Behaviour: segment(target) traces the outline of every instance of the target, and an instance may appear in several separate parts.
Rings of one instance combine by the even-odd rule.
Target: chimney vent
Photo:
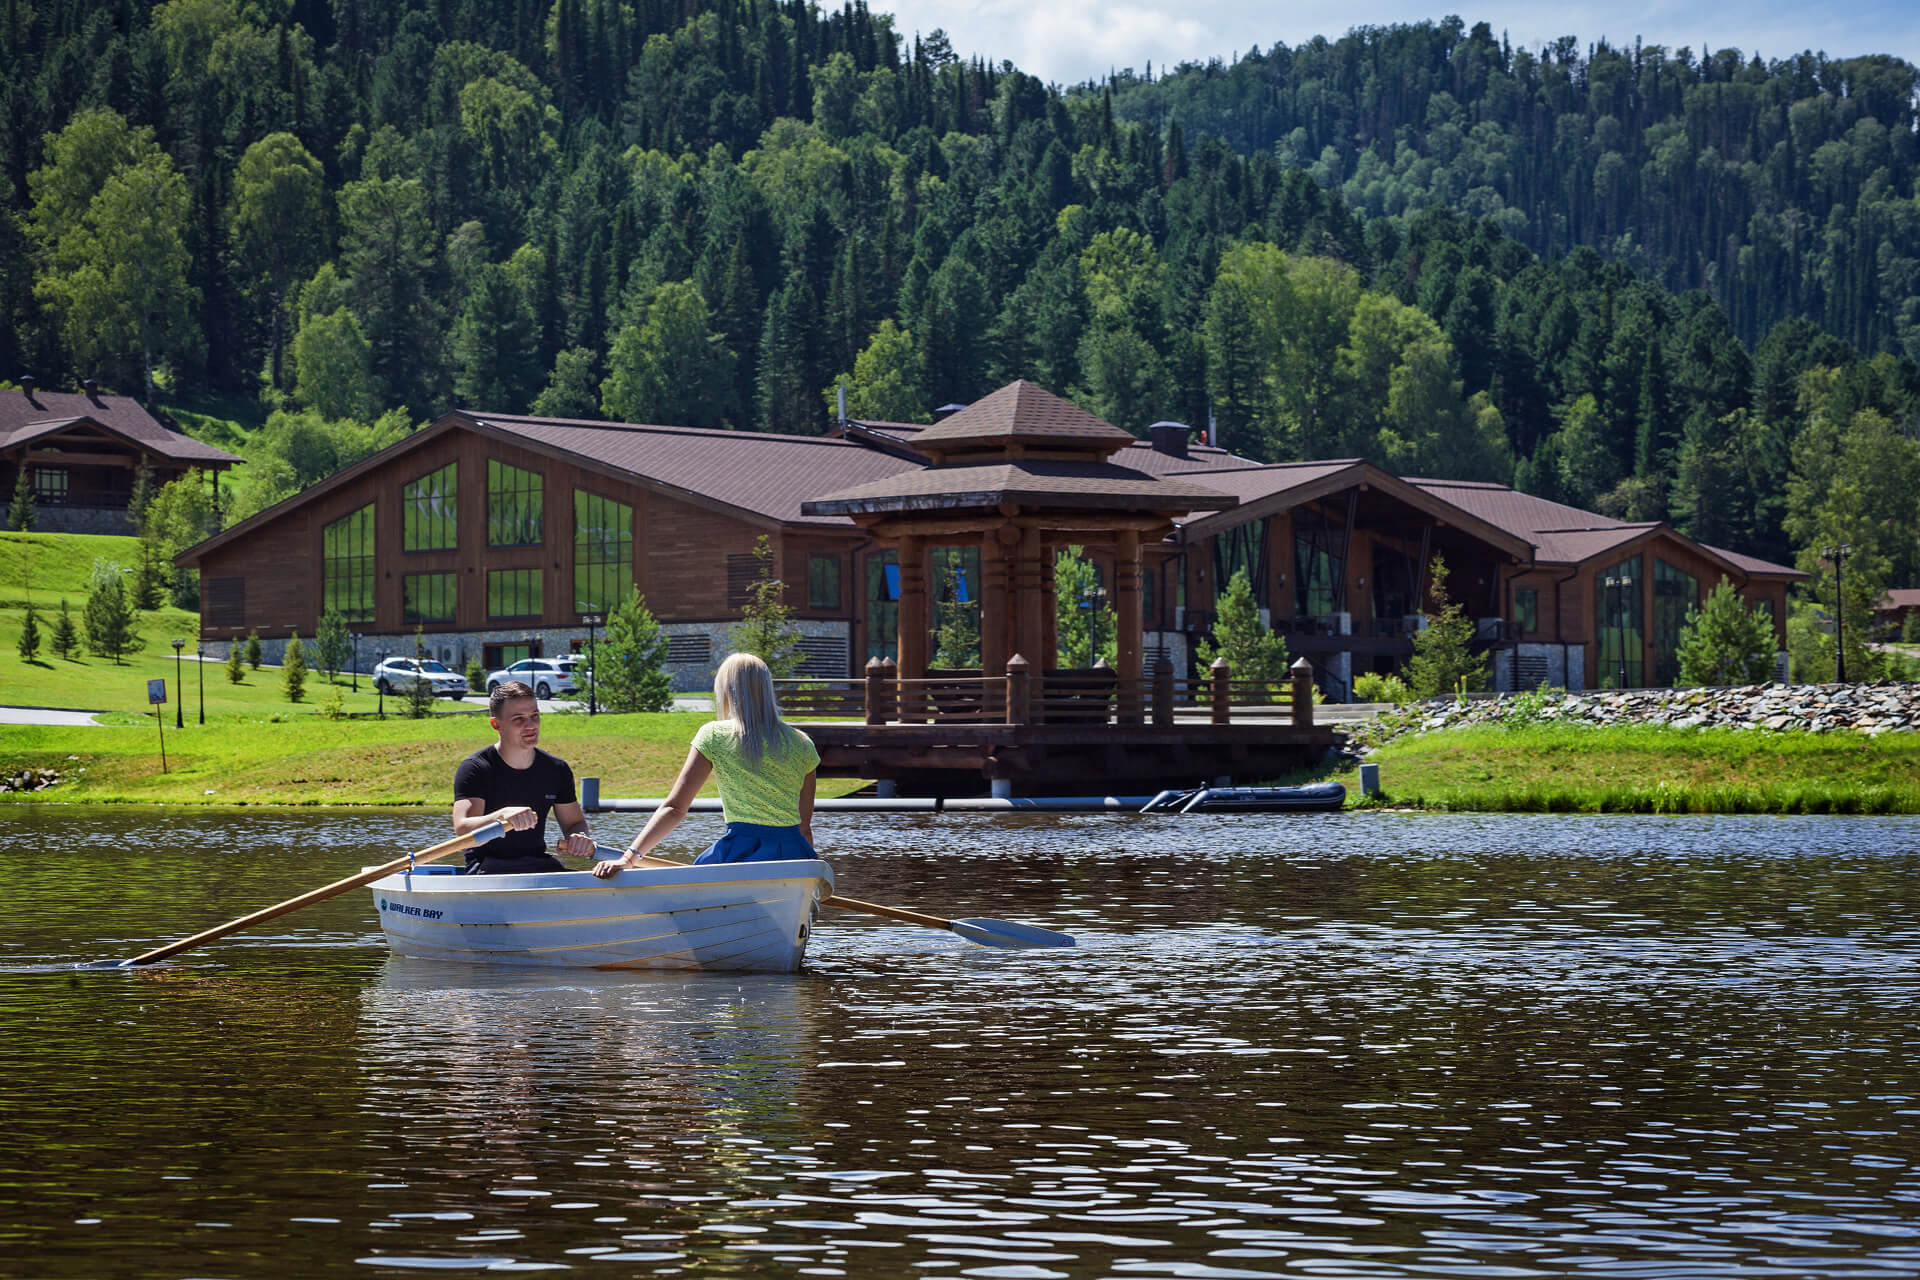
[[[29,403],[33,404],[37,407],[38,403],[34,396],[35,377],[30,374],[21,374],[18,380],[24,394]]]
[[[932,412],[933,419],[936,424],[942,422],[966,408],[967,405],[959,403],[949,403],[939,407]]]
[[[1192,428],[1184,424],[1171,421],[1161,421],[1152,424],[1149,430],[1152,448],[1157,452],[1173,457],[1185,459],[1189,457],[1189,445]]]
[[[88,398],[95,403],[99,403],[98,384],[96,379],[90,377],[83,380],[83,388]]]

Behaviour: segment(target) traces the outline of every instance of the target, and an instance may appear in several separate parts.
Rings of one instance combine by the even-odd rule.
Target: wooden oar
[[[397,858],[381,865],[148,952],[119,963],[120,968],[146,965],[276,918],[364,885],[417,864],[434,861],[495,839],[505,834],[503,826],[496,822],[415,853]]]
[[[864,902],[832,895],[822,900],[823,905],[853,912],[872,915],[951,932],[979,945],[1007,949],[1025,949],[1071,947],[1078,945],[1072,936],[1010,921],[982,918],[950,920],[901,908]],[[643,854],[638,866],[685,867],[690,863]],[[603,858],[618,859],[624,854],[604,846],[596,846]]]

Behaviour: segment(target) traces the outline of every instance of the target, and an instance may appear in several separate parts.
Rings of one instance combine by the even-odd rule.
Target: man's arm
[[[453,801],[451,814],[455,835],[464,835],[496,821],[509,829],[520,830],[530,829],[537,825],[538,817],[532,809],[524,806],[506,806],[491,812],[485,810],[485,800],[479,797],[464,797]]]
[[[595,856],[595,843],[589,832],[586,818],[582,807],[577,801],[570,803],[556,803],[553,812],[564,838],[565,852],[574,856],[590,858]]]

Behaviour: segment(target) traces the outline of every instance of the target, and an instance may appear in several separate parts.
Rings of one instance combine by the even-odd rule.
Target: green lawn
[[[1920,735],[1901,733],[1879,735],[1775,733],[1753,730],[1695,730],[1645,726],[1538,725],[1522,727],[1477,726],[1398,739],[1376,752],[1385,804],[1453,810],[1528,812],[1750,813],[1920,813]]]

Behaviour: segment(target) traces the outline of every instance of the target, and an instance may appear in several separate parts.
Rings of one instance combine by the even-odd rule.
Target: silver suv
[[[486,684],[489,694],[500,684],[511,681],[520,681],[532,688],[539,699],[548,699],[558,696],[570,696],[577,692],[573,665],[560,660],[528,658],[516,662],[487,676]]]
[[[465,677],[448,669],[437,660],[406,657],[390,657],[376,666],[373,673],[375,688],[384,694],[399,694],[413,686],[416,681],[424,680],[431,686],[434,696],[446,696],[459,701],[470,690]]]

